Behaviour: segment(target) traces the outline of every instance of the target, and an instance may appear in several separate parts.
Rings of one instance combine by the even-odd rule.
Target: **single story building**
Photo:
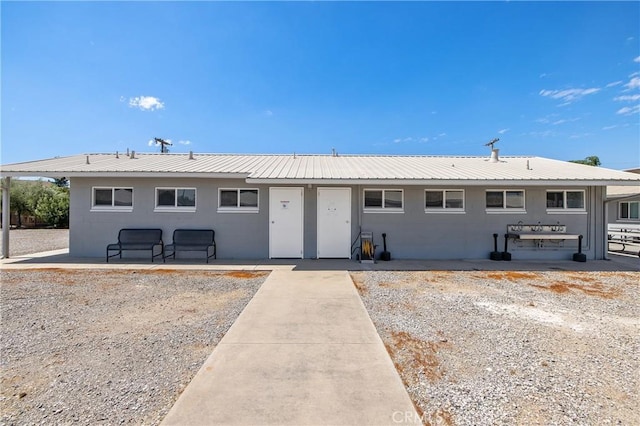
[[[610,225],[618,226],[623,225],[633,225],[640,228],[640,183],[633,186],[611,186],[607,188],[608,220]],[[633,173],[640,175],[640,168],[626,170],[626,172]]]
[[[125,153],[88,154],[3,165],[0,170],[6,189],[9,178],[24,176],[65,177],[70,180],[70,255],[80,257],[103,257],[107,244],[115,242],[120,228],[162,228],[164,243],[170,243],[173,230],[179,228],[214,228],[219,259],[310,258],[356,258],[362,232],[371,233],[378,252],[382,251],[382,233],[386,234],[388,247],[393,258],[412,259],[486,259],[494,248],[493,234],[499,234],[499,250],[503,250],[505,234],[515,231],[542,231],[537,238],[512,234],[509,238],[509,249],[514,259],[569,259],[577,250],[577,235],[583,235],[582,250],[589,259],[603,259],[606,254],[606,186],[640,186],[640,175],[539,157],[498,157],[498,150],[493,150],[491,157],[360,155],[285,155]],[[8,190],[3,189],[3,199],[8,199]],[[140,256],[145,254],[133,252],[125,255]],[[551,231],[554,238],[543,237]]]

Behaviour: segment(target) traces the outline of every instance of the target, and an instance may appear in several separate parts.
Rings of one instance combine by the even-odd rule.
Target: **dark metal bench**
[[[118,242],[113,244],[109,244],[106,249],[106,261],[108,262],[109,258],[117,256],[122,257],[122,252],[128,250],[147,250],[151,251],[151,260],[158,256],[162,256],[164,252],[164,248],[162,238],[162,229],[140,229],[126,228],[120,230],[118,236]],[[160,246],[160,253],[156,254],[154,250],[156,246]],[[116,254],[109,255],[110,251],[117,251]]]
[[[173,233],[173,239],[172,244],[165,245],[163,260],[170,256],[172,256],[175,260],[177,251],[202,251],[206,253],[206,262],[208,263],[209,259],[213,257],[215,259],[217,255],[216,251],[215,234],[214,230],[210,229],[176,229]]]

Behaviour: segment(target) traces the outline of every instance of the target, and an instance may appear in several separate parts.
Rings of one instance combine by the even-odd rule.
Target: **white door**
[[[269,245],[269,254],[270,258],[303,258],[303,188],[270,188],[269,193]]]
[[[351,188],[318,188],[317,199],[317,258],[351,258]]]

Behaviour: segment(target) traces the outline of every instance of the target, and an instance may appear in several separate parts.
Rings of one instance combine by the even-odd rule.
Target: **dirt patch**
[[[354,273],[351,274],[352,281],[359,294],[362,295],[366,294],[367,290],[366,285],[365,285],[361,275]]]
[[[413,373],[417,373],[422,376],[433,382],[442,378],[444,371],[439,361],[438,354],[441,349],[452,347],[445,339],[437,342],[421,340],[404,331],[393,331],[390,336],[390,342],[386,344],[387,350],[396,363],[396,368],[405,382],[410,385],[414,381],[420,379]],[[411,370],[411,374],[407,373]]]
[[[607,299],[612,299],[618,297],[622,291],[618,288],[605,286],[593,278],[589,281],[584,280],[582,281],[594,283],[590,285],[585,285],[575,284],[563,281],[556,282],[549,285],[529,284],[533,287],[550,291],[554,293],[561,294],[569,293],[573,290],[589,296],[599,297]]]
[[[258,272],[240,271],[230,271],[223,274],[226,276],[236,278],[250,279],[263,276],[267,273],[262,271]]]
[[[506,280],[514,282],[522,280],[528,280],[537,279],[541,276],[539,274],[530,272],[508,271],[501,271],[499,272],[487,272],[483,274],[476,274],[475,277],[480,278],[492,279],[499,280]]]

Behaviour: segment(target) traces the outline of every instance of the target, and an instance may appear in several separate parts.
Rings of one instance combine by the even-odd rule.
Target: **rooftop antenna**
[[[161,153],[168,153],[169,151],[167,147],[167,146],[171,146],[173,144],[171,142],[164,140],[160,138],[154,138],[156,144],[160,144],[161,146]]]
[[[499,138],[494,138],[489,142],[485,144],[485,146],[489,146],[492,151],[494,148],[494,144],[498,142],[499,140]]]
[[[489,161],[493,163],[497,163],[499,162],[499,158],[498,153],[499,155],[499,149],[494,148],[494,144],[498,142],[500,138],[494,138],[489,142],[485,144],[485,146],[489,146],[491,149],[491,156]]]

